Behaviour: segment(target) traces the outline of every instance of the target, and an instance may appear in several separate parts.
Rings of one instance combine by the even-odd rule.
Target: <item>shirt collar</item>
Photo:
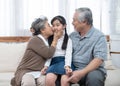
[[[94,27],[92,26],[88,32],[86,33],[85,37],[91,37],[91,35],[92,35],[94,31]]]
[[[47,40],[40,34],[37,36],[42,39],[47,47],[48,45],[49,47],[48,41],[49,40]]]
[[[94,30],[94,29],[93,25],[89,30],[85,35],[86,36],[81,37],[83,36],[80,36],[79,32],[76,31],[77,35],[76,33],[76,37],[80,38],[81,39],[85,39],[83,38],[89,37],[93,34]]]

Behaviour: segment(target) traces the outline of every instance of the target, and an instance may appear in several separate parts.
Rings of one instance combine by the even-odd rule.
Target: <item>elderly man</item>
[[[93,22],[92,13],[90,9],[88,8],[80,8],[76,9],[73,17],[73,21],[72,23],[76,31],[70,34],[70,38],[72,39],[73,45],[73,62],[75,66],[75,70],[76,69],[71,76],[68,81],[74,83],[79,83],[80,85],[81,86],[104,86],[104,82],[106,77],[106,71],[104,67],[104,60],[106,60],[107,54],[107,47],[106,38],[103,33],[98,30],[93,26]]]

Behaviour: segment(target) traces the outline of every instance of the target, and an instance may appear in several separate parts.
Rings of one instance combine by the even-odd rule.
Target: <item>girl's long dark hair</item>
[[[64,17],[62,16],[55,16],[51,21],[51,23],[52,25],[55,20],[59,20],[59,21],[62,25],[66,25],[66,21]],[[64,50],[66,50],[67,46],[68,39],[68,35],[65,27],[65,33],[63,43],[61,48]],[[48,40],[49,45],[51,45],[51,44],[53,40],[53,35],[49,37]]]

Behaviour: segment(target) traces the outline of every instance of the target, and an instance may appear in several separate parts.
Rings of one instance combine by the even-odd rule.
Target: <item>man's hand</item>
[[[73,72],[69,79],[68,78],[68,82],[76,83],[81,80],[82,77],[86,75],[85,74],[84,71],[80,70],[75,70],[77,71],[73,71]]]

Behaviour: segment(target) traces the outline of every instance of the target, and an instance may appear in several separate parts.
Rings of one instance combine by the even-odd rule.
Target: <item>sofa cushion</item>
[[[0,43],[0,72],[13,72],[17,69],[16,68],[18,65],[21,59],[22,58],[26,48],[27,42],[23,42],[25,43]]]
[[[0,73],[0,86],[11,86],[10,83],[11,79],[14,75],[14,72],[9,72],[5,73]]]

